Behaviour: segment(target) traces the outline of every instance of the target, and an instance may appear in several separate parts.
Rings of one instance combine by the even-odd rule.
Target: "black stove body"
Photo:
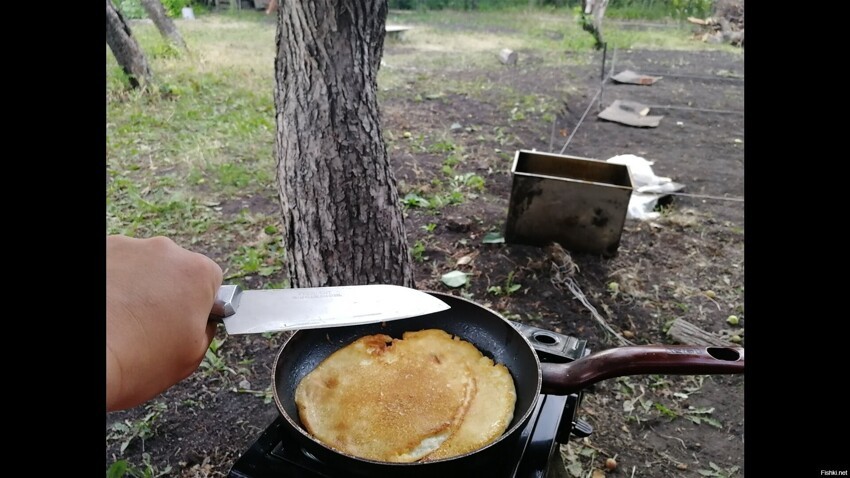
[[[557,462],[557,444],[565,444],[571,435],[578,437],[588,436],[592,431],[590,425],[575,417],[581,401],[581,392],[565,396],[540,395],[533,413],[513,447],[488,464],[487,469],[475,469],[479,476],[514,478],[548,477],[553,459]],[[278,416],[243,455],[236,460],[227,478],[314,478],[359,477],[348,470],[337,469],[320,461],[301,448],[282,416]],[[590,353],[584,340],[523,324],[511,322],[531,342],[541,362],[565,363],[578,359]]]

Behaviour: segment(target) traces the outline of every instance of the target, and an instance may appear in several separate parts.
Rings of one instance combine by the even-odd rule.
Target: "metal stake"
[[[594,103],[599,97],[601,93],[601,88],[593,98],[576,125],[560,151],[559,154],[563,154],[564,151],[572,139],[581,124],[592,107]]]

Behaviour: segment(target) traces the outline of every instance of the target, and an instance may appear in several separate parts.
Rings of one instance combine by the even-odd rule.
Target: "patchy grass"
[[[158,402],[154,402],[144,407],[147,412],[142,418],[135,420],[126,420],[122,422],[116,422],[112,424],[106,438],[107,442],[112,441],[116,441],[120,443],[119,452],[123,453],[132,441],[137,440],[143,442],[155,434],[155,430],[158,424],[158,420],[162,414],[168,407],[164,403]]]
[[[165,43],[151,23],[132,22],[134,33],[148,57],[159,87],[156,91],[142,92],[129,90],[124,76],[107,48],[107,232],[137,236],[167,235],[187,245],[206,250],[232,272],[242,277],[257,273],[268,275],[269,265],[258,265],[229,251],[217,252],[217,245],[230,242],[254,241],[265,226],[276,224],[277,217],[272,208],[251,211],[249,219],[240,207],[226,207],[260,195],[270,205],[276,201],[274,142],[273,70],[275,25],[262,15],[201,16],[197,21],[175,21],[191,51],[187,54],[158,54]],[[267,255],[274,249],[268,249],[257,256]],[[257,248],[256,244],[245,244],[245,248]],[[280,271],[279,265],[272,265],[274,272]]]
[[[413,25],[405,38],[386,47],[378,81],[384,136],[396,168],[418,285],[476,300],[507,318],[594,340],[591,350],[609,343],[580,304],[551,282],[550,259],[530,248],[508,247],[501,233],[510,181],[508,173],[516,148],[546,144],[554,121],[564,127],[563,105],[573,108],[572,125],[582,110],[589,84],[596,80],[601,53],[592,49],[592,37],[578,27],[572,11],[519,9],[509,12],[415,12],[390,18],[390,23]],[[201,15],[196,22],[177,20],[192,53],[184,54],[167,47],[151,23],[133,23],[134,32],[147,53],[160,88],[144,93],[132,91],[107,48],[107,151],[106,214],[108,231],[138,236],[166,235],[217,260],[227,281],[250,287],[286,287],[275,176],[274,141],[274,19],[257,12]],[[635,343],[663,342],[665,325],[682,316],[718,333],[744,339],[742,221],[721,206],[682,199],[666,210],[655,224],[628,223],[618,257],[606,261],[576,254],[582,290],[614,328],[632,333]],[[195,376],[170,391],[162,415],[147,416],[156,410],[142,408],[113,415],[107,427],[107,459],[111,476],[224,476],[239,444],[255,439],[273,396],[267,384],[280,336],[266,334],[245,338],[218,337]],[[702,450],[690,461],[692,451],[679,448],[680,436],[693,444],[738,434],[743,422],[725,400],[737,397],[741,387],[720,382],[676,377],[668,380],[652,376],[603,381],[585,395],[582,412],[595,428],[593,439],[572,440],[562,451],[571,476],[586,476],[604,466],[604,459],[616,457],[626,475],[637,467],[666,467],[671,476],[733,474],[739,460],[735,442],[724,442],[723,451]],[[624,131],[609,136],[593,133],[572,143],[602,156],[615,148],[654,150],[643,141],[654,140],[659,164],[687,167],[711,151],[711,169],[670,175],[700,178],[699,192],[734,195],[735,185],[719,184],[713,173],[729,169],[712,161],[742,153],[743,131],[730,131],[717,151],[688,137],[630,136]],[[667,49],[732,49],[691,41],[687,29],[638,30],[622,28],[613,22],[604,29],[611,46],[624,50],[617,63],[625,65],[626,49],[641,45]],[[511,48],[521,55],[517,67],[502,66],[497,57],[501,48]],[[688,70],[679,53],[659,56],[659,66]],[[656,449],[667,441],[677,447],[667,451],[680,462],[688,460],[688,474]],[[606,131],[603,125],[587,120],[582,131]],[[732,62],[715,66],[738,71]],[[202,454],[204,463],[187,463]]]

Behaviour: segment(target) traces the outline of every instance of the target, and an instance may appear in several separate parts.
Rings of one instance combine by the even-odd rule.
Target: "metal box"
[[[541,246],[556,242],[569,251],[601,254],[607,257],[616,256],[633,188],[633,184],[628,167],[599,160],[531,151],[520,150],[516,154],[511,171],[513,180],[505,234],[505,242]]]

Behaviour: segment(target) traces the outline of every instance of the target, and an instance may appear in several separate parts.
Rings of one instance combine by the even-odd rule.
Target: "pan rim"
[[[272,370],[272,381],[273,397],[278,411],[294,430],[313,443],[328,451],[349,459],[372,465],[403,468],[424,466],[457,460],[480,453],[498,444],[508,437],[517,432],[519,428],[524,427],[535,410],[542,390],[542,369],[540,360],[531,342],[508,320],[500,314],[483,305],[466,298],[446,293],[423,289],[424,292],[438,296],[448,296],[455,300],[459,300],[481,309],[495,319],[499,319],[509,326],[522,341],[532,355],[535,363],[537,373],[535,394],[530,404],[518,419],[496,439],[486,445],[472,451],[462,454],[429,461],[399,462],[380,461],[356,456],[334,448],[316,439],[288,414],[279,396],[278,389],[277,370],[286,347],[303,330],[296,330],[286,339],[277,352]],[[312,329],[306,329],[302,332],[308,332]],[[399,319],[403,321],[408,319]]]

